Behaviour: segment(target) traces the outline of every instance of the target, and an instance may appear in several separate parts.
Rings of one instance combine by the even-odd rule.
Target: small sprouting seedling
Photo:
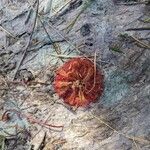
[[[120,47],[116,46],[112,47],[109,49],[115,52],[122,53],[122,50],[121,52]]]
[[[112,51],[120,53],[123,53],[121,49],[121,45],[122,47],[121,43],[112,43],[111,45],[110,43],[109,49]]]
[[[119,34],[119,37],[123,40],[125,40],[130,36],[126,33],[122,34]]]

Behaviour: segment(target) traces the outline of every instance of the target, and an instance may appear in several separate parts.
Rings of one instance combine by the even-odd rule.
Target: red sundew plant
[[[93,62],[86,58],[73,58],[67,62],[61,67],[56,71],[56,75],[54,81],[54,88],[56,92],[59,96],[61,98],[65,101],[64,102],[72,106],[81,107],[79,106],[84,107],[88,106],[91,102],[95,102],[97,99],[97,98],[101,96],[104,88],[103,81],[103,76],[101,70],[98,70],[94,64]]]

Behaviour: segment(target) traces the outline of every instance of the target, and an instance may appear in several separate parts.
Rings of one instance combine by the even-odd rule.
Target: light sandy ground
[[[18,142],[16,150],[28,149],[32,143],[37,149],[46,131],[46,143],[48,143],[45,149],[76,150],[137,150],[135,149],[149,150],[150,132],[150,84],[149,86],[150,57],[149,49],[141,47],[128,37],[125,39],[120,38],[119,35],[128,33],[128,36],[133,36],[138,39],[143,38],[150,38],[150,33],[147,31],[134,31],[126,32],[125,30],[129,28],[148,27],[149,23],[142,22],[150,17],[147,12],[149,8],[143,4],[135,5],[115,5],[112,0],[95,0],[80,16],[77,20],[71,31],[67,34],[65,29],[77,15],[83,6],[80,0],[77,0],[72,3],[73,8],[68,5],[59,11],[68,1],[58,1],[53,0],[53,6],[51,14],[43,15],[42,19],[49,34],[53,41],[58,41],[57,46],[58,54],[53,47],[39,20],[36,25],[36,28],[33,34],[32,43],[29,47],[26,57],[21,65],[20,69],[26,69],[31,72],[35,78],[35,81],[49,83],[49,85],[40,85],[42,84],[29,85],[9,84],[9,90],[6,83],[12,80],[16,69],[29,38],[30,31],[31,33],[35,15],[32,10],[28,22],[27,17],[31,8],[25,0],[7,1],[2,0],[0,3],[0,25],[2,25],[0,32],[0,73],[4,75],[5,79],[1,76],[0,88],[5,86],[6,90],[0,90],[1,97],[1,101],[6,103],[1,112],[9,108],[18,110],[22,108],[30,107],[21,111],[22,113],[31,115],[45,121],[48,117],[48,123],[56,125],[63,125],[64,127],[62,131],[49,130],[43,127],[41,131],[33,139],[33,137],[42,127],[36,124],[31,125],[25,118],[22,120],[12,114],[12,119],[7,129],[3,121],[0,122],[0,127],[5,129],[9,133],[15,133],[15,128],[9,126],[16,124],[20,127],[30,128],[32,140],[24,145]],[[105,90],[102,96],[97,103],[93,104],[88,108],[80,108],[75,111],[63,104],[54,91],[52,84],[56,68],[63,64],[62,60],[65,61],[70,57],[80,55],[74,47],[78,47],[80,51],[87,55],[93,55],[96,51],[97,57],[97,64],[103,70],[105,77]],[[49,11],[49,7],[46,7],[47,1],[41,2],[39,10]],[[65,57],[61,59],[56,56],[57,54],[65,55]],[[116,52],[111,49],[113,48],[121,50],[123,52]],[[142,40],[143,43],[149,44],[149,40]],[[85,28],[84,24],[88,24],[89,30]],[[1,129],[1,134],[6,135]],[[11,36],[18,36],[15,39]],[[8,147],[12,147],[11,143]],[[31,5],[34,2],[30,1]],[[20,106],[23,101],[24,103]]]

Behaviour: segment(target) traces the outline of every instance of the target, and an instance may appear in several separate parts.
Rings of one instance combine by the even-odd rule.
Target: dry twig
[[[135,41],[146,48],[150,49],[150,45],[147,44],[141,41],[135,37],[131,35],[130,37]]]
[[[145,144],[150,144],[150,141],[140,138],[127,135],[123,133],[118,131],[114,128],[109,125],[109,124],[104,121],[102,121],[104,120],[96,116],[92,113],[90,113],[90,118],[92,116],[93,117],[103,124],[110,128],[111,129],[118,134],[123,136],[133,141],[137,149],[137,146],[139,148],[137,145],[136,141],[138,142],[147,143]]]
[[[92,1],[93,0],[85,0],[85,4],[84,2],[83,7],[81,10],[77,15],[73,21],[65,28],[65,31],[66,29],[68,34],[72,29],[78,19],[83,12],[91,5]]]
[[[15,113],[21,121],[22,118],[26,118],[30,123],[34,124],[35,123],[46,128],[50,129],[51,127],[54,128],[63,128],[63,126],[59,126],[48,124],[47,121],[44,121],[36,119],[29,115],[27,115],[15,109],[9,109],[5,111],[2,116],[2,120],[5,121],[9,121],[9,114],[11,113]],[[8,118],[8,120],[5,119]]]
[[[11,32],[6,29],[1,25],[0,24],[0,28],[9,35],[14,38],[16,38]]]
[[[150,30],[150,27],[143,27],[139,28],[129,28],[125,30],[127,31],[139,31],[146,30]]]
[[[142,2],[138,1],[140,2],[123,2],[125,3],[121,2],[118,2],[115,4],[120,5],[135,5],[144,4],[148,4],[148,1],[140,1]]]
[[[78,50],[76,51],[80,54],[82,54],[82,56],[90,60],[91,62],[91,59],[90,59],[86,56],[73,44],[64,36],[62,35],[58,29],[57,29],[47,21],[48,22],[46,22],[49,27],[51,28],[61,37],[73,48],[76,50]],[[91,5],[91,0],[87,0],[87,1],[84,7],[87,8],[85,7],[89,6],[90,3]],[[42,20],[43,16],[42,18],[40,14],[38,14],[38,15],[42,22]],[[33,7],[31,6],[33,10],[34,11],[35,11]],[[51,40],[53,39],[49,38],[50,41],[53,41]],[[29,1],[27,2],[31,5]],[[50,37],[49,34],[48,35],[47,33],[48,37]],[[45,32],[47,32],[48,33],[46,29]],[[53,46],[55,47],[54,44]]]
[[[34,30],[36,25],[38,13],[39,4],[39,0],[35,1],[37,2],[37,5],[35,18],[33,26],[32,31],[30,35],[30,37],[27,45],[20,60],[15,72],[13,79],[14,80],[20,67],[24,60],[28,49],[31,43],[32,38]]]

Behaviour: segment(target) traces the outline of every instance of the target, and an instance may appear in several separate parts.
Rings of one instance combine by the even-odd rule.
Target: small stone
[[[16,78],[18,78],[25,83],[26,83],[34,79],[34,77],[31,71],[30,71],[26,69],[21,69],[18,73],[18,77]]]
[[[93,38],[88,38],[85,42],[86,47],[87,46],[91,46],[89,47],[93,46],[94,40]]]
[[[91,28],[89,24],[88,25],[87,23],[83,25],[80,29],[80,33],[82,36],[86,36],[90,34],[91,30],[89,29]]]

